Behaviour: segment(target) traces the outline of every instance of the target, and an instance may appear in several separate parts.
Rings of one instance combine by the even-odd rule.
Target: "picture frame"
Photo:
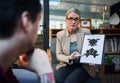
[[[80,27],[91,29],[92,25],[91,23],[91,19],[81,19],[80,23]]]
[[[82,49],[81,54],[85,54],[82,56],[81,55],[80,62],[81,63],[89,63],[87,64],[91,63],[101,65],[102,63],[103,56],[104,52],[103,54],[104,50],[104,46],[105,36],[104,34],[93,34],[89,35],[85,35],[84,38]]]

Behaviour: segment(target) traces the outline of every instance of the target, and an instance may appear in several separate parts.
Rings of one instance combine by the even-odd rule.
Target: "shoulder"
[[[66,32],[66,29],[63,30],[58,32],[57,33],[57,37],[60,37],[65,36]]]
[[[90,31],[90,29],[84,28],[80,27],[82,28],[78,28],[81,29],[83,31]]]
[[[80,27],[79,30],[80,31],[84,33],[89,34],[91,33],[90,30],[91,29],[83,28]]]

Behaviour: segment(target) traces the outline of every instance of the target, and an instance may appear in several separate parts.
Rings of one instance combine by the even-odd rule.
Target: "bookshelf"
[[[105,55],[120,55],[120,29],[118,28],[114,29],[91,29],[91,33],[94,34],[105,34],[106,36],[105,41],[106,39],[105,44]],[[106,44],[107,44],[107,45],[106,46]],[[110,48],[107,48],[108,47]]]
[[[50,29],[50,39],[55,38],[57,33],[58,32],[64,29]]]
[[[38,35],[38,36],[37,40],[35,44],[35,48],[39,48],[43,49],[43,35]]]

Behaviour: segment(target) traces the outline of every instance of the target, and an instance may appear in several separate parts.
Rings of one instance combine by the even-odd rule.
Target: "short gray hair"
[[[66,12],[66,19],[68,17],[69,13],[73,12],[79,15],[80,18],[80,11],[78,9],[72,8],[70,9]]]

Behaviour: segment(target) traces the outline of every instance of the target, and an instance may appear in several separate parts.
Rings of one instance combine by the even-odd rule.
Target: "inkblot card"
[[[84,38],[83,43],[82,50],[81,54],[85,54],[82,56],[81,55],[80,62],[81,63],[91,63],[101,65],[102,63],[102,61],[104,53],[103,54],[104,50],[104,46],[105,36],[104,34],[92,34],[90,35],[85,35]]]

